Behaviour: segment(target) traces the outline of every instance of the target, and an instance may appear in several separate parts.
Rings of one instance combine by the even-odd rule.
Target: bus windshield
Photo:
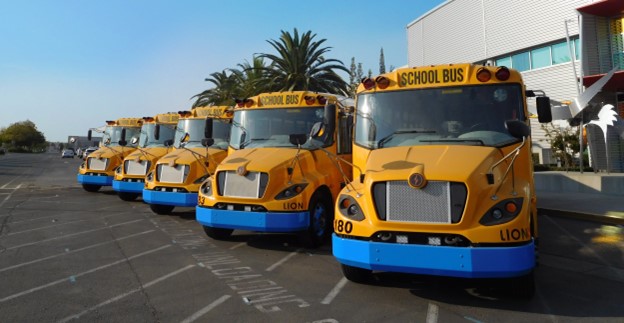
[[[121,139],[122,128],[126,130],[125,137],[126,142],[127,140],[127,146],[136,147],[138,143],[138,139],[140,135],[140,128],[134,127],[107,126],[104,132],[102,140],[104,146],[112,147],[113,146],[119,146],[119,142]]]
[[[145,148],[148,147],[165,147],[164,143],[166,140],[173,139],[175,130],[175,127],[172,125],[160,124],[159,137],[157,141],[154,136],[156,125],[155,123],[148,123],[143,125],[141,129],[141,133],[139,141],[140,146]]]
[[[360,94],[357,101],[355,136],[356,144],[369,149],[377,149],[387,147],[425,145],[475,145],[499,147],[518,141],[506,131],[505,120],[525,120],[522,91],[520,84],[495,84],[488,85],[466,86],[370,93]]]
[[[187,132],[189,135],[189,139],[183,146],[187,148],[198,147],[202,147],[202,141],[205,137],[205,131],[206,119],[179,119],[174,140],[174,144],[176,148],[180,148],[182,144],[182,140]],[[213,135],[214,143],[210,148],[227,149],[230,125],[228,122],[218,119],[213,119]]]
[[[317,108],[298,108],[276,109],[264,109],[242,110],[235,111],[233,119],[232,135],[230,141],[230,145],[235,149],[266,147],[287,147],[293,148],[297,147],[290,142],[290,135],[296,134],[305,136],[307,137],[313,125],[317,122],[323,122],[324,108],[322,106]],[[304,149],[312,149],[314,145],[308,141],[300,147]]]

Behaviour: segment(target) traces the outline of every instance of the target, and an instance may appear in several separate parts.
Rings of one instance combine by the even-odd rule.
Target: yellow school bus
[[[354,100],[329,94],[322,94],[304,91],[288,92],[266,93],[242,100],[234,110],[228,157],[218,166],[215,174],[204,183],[200,189],[196,217],[208,236],[217,239],[227,239],[235,229],[265,232],[279,232],[298,233],[304,244],[314,247],[329,239],[333,217],[333,207],[335,199],[342,186],[351,179],[351,166],[343,167],[342,163],[351,161],[351,132],[352,116],[348,109]],[[314,128],[314,139],[308,136]]]
[[[79,167],[79,172],[77,179],[84,189],[89,192],[96,192],[103,186],[111,186],[114,176],[115,169],[120,165],[125,157],[136,149],[143,119],[139,118],[122,118],[112,121],[106,121],[106,123],[99,149],[89,155]],[[92,129],[88,131],[88,140],[91,140]]]
[[[399,69],[375,78],[365,78],[357,89],[353,151],[354,179],[340,192],[335,208],[334,233],[332,239],[333,254],[341,264],[344,277],[355,282],[367,282],[375,271],[384,271],[472,278],[506,278],[519,296],[531,296],[534,291],[533,274],[537,236],[536,198],[533,179],[530,132],[526,97],[535,95],[536,91],[526,91],[519,72],[507,68],[458,64]],[[550,100],[541,93],[536,99],[540,122],[550,122]]]
[[[214,172],[216,166],[227,154],[227,150],[231,117],[230,107],[222,106],[216,107],[198,107],[188,111],[180,111],[174,139],[169,144],[174,144],[175,150],[165,155],[158,160],[153,170],[147,174],[143,194],[143,200],[150,205],[151,210],[158,214],[169,214],[176,206],[195,207],[197,203],[197,192],[201,183]]]
[[[175,130],[179,117],[178,113],[164,113],[151,117],[144,117],[138,144],[137,150],[126,156],[121,166],[116,168],[114,178],[112,184],[113,188],[121,199],[127,201],[132,201],[142,194],[147,173],[153,170],[158,159],[174,149],[171,145],[164,144],[173,140],[175,135]]]

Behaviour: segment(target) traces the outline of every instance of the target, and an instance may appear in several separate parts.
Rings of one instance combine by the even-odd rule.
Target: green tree
[[[277,54],[260,53],[259,57],[267,59],[270,63],[268,67],[263,68],[268,83],[273,91],[282,91],[305,90],[348,95],[348,84],[335,72],[339,70],[349,72],[340,60],[323,57],[330,51],[331,47],[321,47],[326,39],[315,41],[316,34],[308,31],[300,35],[295,27],[293,34],[281,30],[280,40],[270,40],[266,41],[277,51]]]
[[[556,128],[552,123],[541,125],[541,126],[544,131],[553,152],[553,155],[561,161],[564,168],[568,169],[574,166],[574,161],[573,156],[580,152],[580,147],[578,135],[578,128],[574,127]]]
[[[269,87],[266,81],[265,71],[267,67],[261,57],[254,56],[251,63],[245,60],[245,63],[236,65],[239,68],[231,69],[237,80],[237,87],[234,91],[238,98],[246,98],[268,91]]]
[[[204,80],[211,83],[215,86],[192,97],[192,98],[197,98],[192,107],[218,105],[234,105],[234,99],[238,94],[238,79],[235,74],[227,70],[223,70],[222,72],[217,72],[210,74],[210,77]]]
[[[45,136],[41,132],[37,130],[36,126],[31,120],[25,120],[27,121],[17,122],[12,124],[8,127],[0,129],[0,143],[8,147],[9,151],[22,152],[36,152],[45,150],[46,144]]]
[[[383,74],[386,73],[385,60],[384,55],[383,48],[381,48],[380,53],[380,60],[379,65],[380,63],[379,70],[379,74]]]

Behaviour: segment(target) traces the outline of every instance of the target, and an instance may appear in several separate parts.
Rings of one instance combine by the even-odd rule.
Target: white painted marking
[[[426,323],[436,323],[438,322],[439,310],[438,306],[434,304],[430,303],[428,305],[427,317],[426,318]]]
[[[110,241],[95,244],[81,248],[70,251],[67,247],[64,252],[30,261],[14,265],[9,267],[1,268],[0,271],[1,272],[21,267],[32,264],[62,256],[82,251],[100,246],[127,239],[152,232],[156,230],[150,230],[115,239]]]
[[[231,250],[236,249],[243,246],[247,244],[246,242],[242,242],[242,243],[237,244],[229,248]]]
[[[207,306],[185,319],[180,322],[183,323],[189,323],[193,322],[201,317],[206,314],[213,309],[223,303],[231,297],[230,295],[224,295]]]
[[[5,250],[10,250],[45,242],[61,239],[78,235],[97,231],[127,224],[143,221],[145,219],[137,219],[139,220],[135,220],[117,224],[103,227],[70,234],[52,238],[37,241],[23,244],[6,248]]]
[[[78,220],[51,225],[37,228],[30,229],[21,231],[13,232],[6,234],[6,236],[9,236],[29,232],[46,229],[63,225],[75,223],[89,221],[93,219],[81,219],[83,220]],[[15,223],[10,223],[13,224]]]
[[[79,317],[83,315],[98,308],[102,307],[119,300],[124,298],[134,293],[141,291],[141,289],[149,287],[167,279],[183,272],[194,267],[196,265],[189,265],[166,275],[160,277],[145,284],[138,288],[133,289],[128,292],[119,295],[109,299],[90,308],[84,311],[77,314],[66,317],[57,322],[61,323],[67,322],[71,320],[81,318]]]
[[[99,267],[64,278],[36,287],[14,294],[8,296],[0,299],[0,303],[1,303],[35,292],[64,282],[68,280],[74,280],[79,277],[113,266],[122,263],[127,262],[132,259],[133,259],[156,252],[166,248],[171,247],[171,245],[165,245],[158,248],[146,251],[133,256],[122,259]]]
[[[21,177],[21,175],[17,177],[8,182],[1,187],[0,188],[1,189],[5,189],[7,186],[20,177]]]
[[[267,268],[266,271],[271,271],[278,267],[287,261],[291,258],[298,254],[302,249],[297,249],[297,250],[289,254],[276,263]]]
[[[346,284],[348,282],[347,278],[343,277],[335,286],[329,293],[321,302],[321,304],[328,305],[333,301],[333,300],[339,293]]]

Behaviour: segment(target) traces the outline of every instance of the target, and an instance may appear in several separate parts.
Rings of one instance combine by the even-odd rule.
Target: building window
[[[497,59],[496,62],[496,66],[505,66],[511,68],[511,57],[502,57],[504,58]]]
[[[574,44],[575,60],[580,60],[580,39],[576,38],[578,39],[574,39]]]
[[[521,72],[524,71],[528,70],[531,68],[530,63],[529,53],[527,52],[524,52],[513,55],[511,58],[512,62],[512,68],[513,68]]]
[[[533,69],[550,66],[551,64],[550,47],[542,47],[532,50],[531,51],[531,68]]]
[[[562,42],[562,43],[555,44],[551,46],[552,52],[552,63],[553,65],[568,62],[570,62],[570,56],[568,47],[566,42]]]

